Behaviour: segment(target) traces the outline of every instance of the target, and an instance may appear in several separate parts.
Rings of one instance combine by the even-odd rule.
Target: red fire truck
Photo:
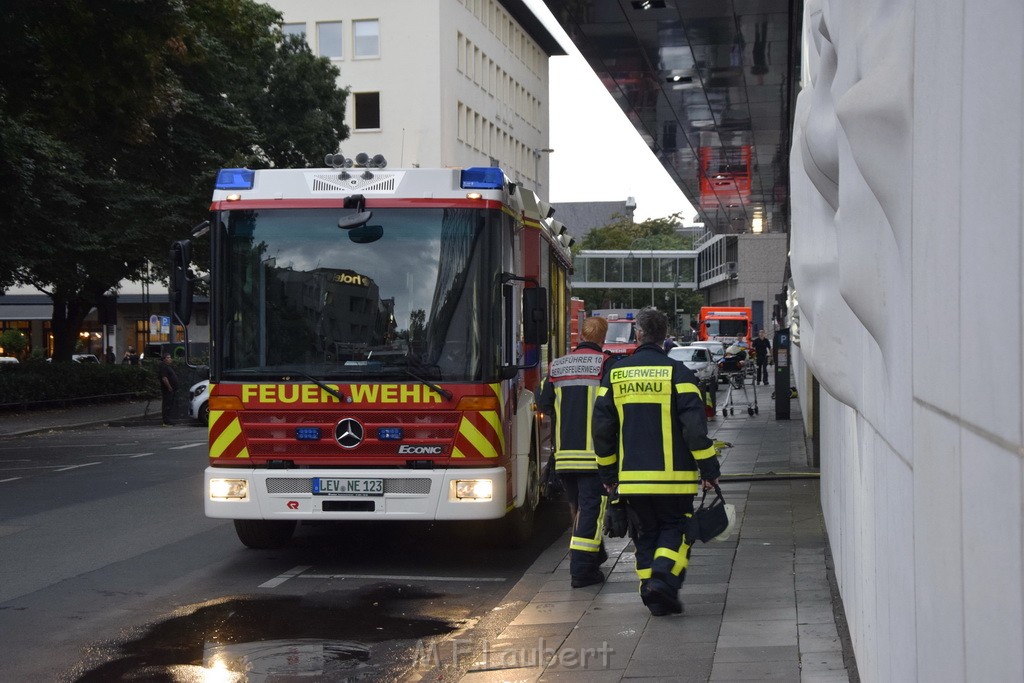
[[[575,348],[580,342],[580,334],[585,316],[585,303],[583,299],[574,297],[570,299],[570,318],[569,322],[570,328],[570,347]]]
[[[751,349],[752,308],[745,307],[709,306],[701,308],[699,314],[698,339],[721,341],[727,347],[739,337],[744,337],[747,349]]]
[[[232,519],[241,543],[254,548],[278,547],[289,541],[298,522],[364,520],[497,520],[509,543],[528,539],[539,497],[546,423],[534,407],[542,372],[550,359],[567,352],[570,254],[563,225],[549,218],[549,207],[528,190],[512,183],[499,168],[389,169],[381,158],[362,162],[328,154],[327,168],[283,170],[224,169],[218,174],[210,221],[211,373],[208,468],[205,473],[205,511],[208,517]],[[187,323],[190,311],[189,243],[180,241],[172,250],[172,303],[179,321]]]
[[[638,346],[635,320],[638,313],[638,309],[594,309],[592,315],[606,318],[609,326],[603,350],[618,355],[631,355]]]

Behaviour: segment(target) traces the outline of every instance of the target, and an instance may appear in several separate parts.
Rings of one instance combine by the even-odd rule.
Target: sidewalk
[[[674,681],[859,681],[851,658],[851,673],[844,663],[843,639],[847,633],[839,599],[831,590],[818,480],[812,477],[776,479],[770,473],[816,472],[809,467],[799,403],[791,400],[791,420],[775,421],[770,387],[758,387],[759,414],[752,417],[737,408],[735,417],[718,415],[709,425],[713,438],[733,444],[722,452],[723,492],[727,501],[737,506],[737,528],[726,543],[695,544],[682,592],[684,615],[653,618],[640,600],[629,539],[606,539],[610,558],[604,567],[609,579],[602,585],[572,590],[568,570],[568,533],[533,565],[517,586],[539,586],[539,591],[512,590],[508,597],[528,602],[509,625],[476,648],[476,658],[461,683],[489,683],[503,681],[559,681],[614,682],[631,679]],[[729,475],[751,475],[740,480],[726,481]]]
[[[76,405],[71,407],[11,412],[0,412],[0,438],[26,435],[54,430],[94,425],[115,424],[129,422],[137,424],[160,424],[160,400],[156,399],[151,401],[141,400],[106,403]]]

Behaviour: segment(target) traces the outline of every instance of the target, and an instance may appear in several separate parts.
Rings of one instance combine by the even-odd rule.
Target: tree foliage
[[[675,215],[663,218],[649,219],[635,224],[628,216],[616,215],[612,223],[592,230],[585,236],[578,245],[574,245],[574,250],[625,250],[635,248],[662,250],[688,250],[694,247],[693,236],[677,232],[681,224]]]
[[[143,280],[152,265],[162,274],[170,242],[206,216],[215,170],[227,166],[311,166],[348,135],[343,116],[346,91],[336,88],[337,69],[326,59],[314,57],[301,38],[283,39],[278,11],[250,0],[35,0],[29,3],[4,0],[0,42],[0,231],[5,247],[0,256],[0,289],[15,284],[33,285],[54,301],[53,326],[56,359],[69,359],[82,320],[98,299],[124,279]]]

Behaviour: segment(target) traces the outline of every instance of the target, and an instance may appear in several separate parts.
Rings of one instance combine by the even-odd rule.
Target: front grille
[[[397,478],[384,480],[384,494],[412,494],[425,495],[430,492],[430,480],[426,478]],[[275,477],[266,479],[267,494],[309,494],[312,490],[311,478],[283,478]]]
[[[443,446],[441,455],[450,455],[451,445],[456,435],[460,414],[454,411],[419,412],[415,413],[364,411],[327,414],[323,412],[282,411],[244,411],[239,414],[250,457],[259,458],[292,459],[303,456],[345,457],[360,456],[399,456],[398,449],[401,444]],[[360,445],[351,450],[342,448],[337,442],[334,435],[335,426],[342,417],[351,417],[361,421],[365,430],[365,437]],[[318,441],[299,441],[295,439],[296,429],[300,427],[320,427],[323,437]],[[382,427],[400,427],[404,433],[401,441],[378,441],[377,430]]]

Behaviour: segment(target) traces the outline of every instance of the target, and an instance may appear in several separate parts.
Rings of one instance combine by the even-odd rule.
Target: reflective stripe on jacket
[[[700,475],[698,461],[716,457],[717,452],[708,436],[704,399],[696,375],[682,363],[669,359],[659,344],[642,344],[631,356],[618,362],[604,377],[594,409],[594,446],[602,479],[607,483],[619,482],[619,495],[672,494],[697,494]]]
[[[560,472],[596,472],[597,468],[592,435],[592,420],[594,404],[603,374],[604,366],[609,357],[593,342],[583,342],[571,352],[551,362],[538,403],[542,411],[551,416],[554,439],[554,451],[555,469]]]

